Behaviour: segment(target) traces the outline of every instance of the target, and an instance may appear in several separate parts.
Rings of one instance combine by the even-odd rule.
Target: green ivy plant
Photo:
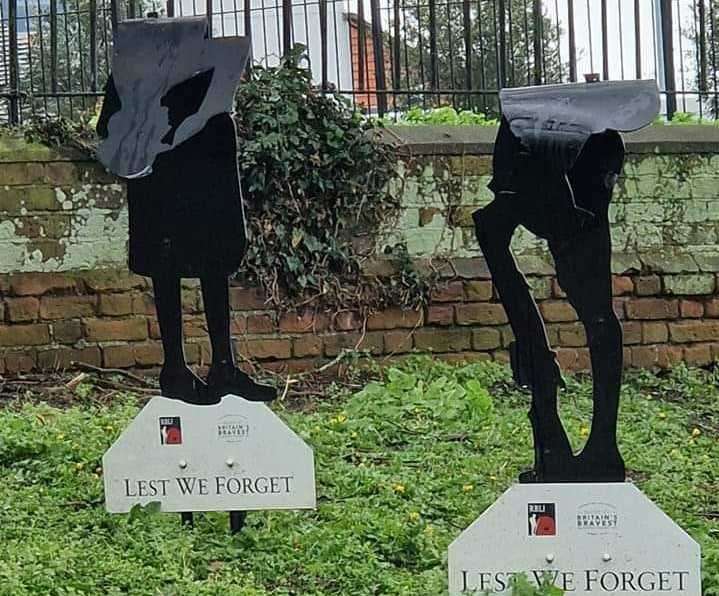
[[[78,151],[82,154],[90,156],[94,155],[97,142],[94,129],[82,114],[77,120],[72,120],[62,117],[43,115],[35,115],[24,122],[20,128],[25,141],[40,143],[50,147],[64,149],[72,149]]]
[[[400,193],[390,191],[390,183],[398,180],[398,153],[396,148],[378,138],[380,124],[365,119],[340,96],[332,92],[323,93],[313,85],[310,71],[299,64],[305,49],[299,45],[275,67],[254,66],[235,98],[239,141],[239,159],[245,202],[248,209],[249,246],[241,274],[249,283],[262,285],[277,304],[294,306],[299,303],[318,302],[338,308],[367,309],[387,303],[413,305],[425,295],[426,287],[410,269],[400,268],[399,277],[388,279],[369,278],[362,274],[362,261],[374,254],[377,236],[396,221],[400,208]]]

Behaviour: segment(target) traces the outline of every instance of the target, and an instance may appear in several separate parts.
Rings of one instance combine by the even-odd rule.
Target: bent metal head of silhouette
[[[102,140],[98,158],[112,172],[126,178],[129,219],[129,268],[137,274],[151,276],[164,356],[159,382],[164,396],[196,404],[216,403],[230,393],[255,401],[274,400],[276,389],[256,383],[235,365],[230,325],[228,276],[238,269],[247,246],[237,160],[237,136],[231,112],[234,94],[250,53],[248,37],[211,38],[205,17],[161,19],[156,17],[119,23],[114,41],[113,66],[97,128]],[[199,278],[213,357],[206,383],[187,367],[183,338],[182,278]]]
[[[208,23],[204,17],[135,19],[118,23],[114,38],[112,80],[117,100],[116,111],[108,116],[106,137],[98,148],[98,159],[113,173],[126,178],[141,177],[150,174],[156,155],[169,151],[201,131],[213,116],[231,111],[235,92],[250,52],[249,37],[226,37],[214,39],[208,35]]]
[[[474,214],[476,233],[516,339],[509,349],[515,381],[532,391],[530,415],[534,438],[535,468],[519,478],[525,482],[616,482],[625,480],[625,467],[617,444],[616,431],[623,358],[621,326],[613,310],[611,274],[611,248],[608,212],[612,191],[624,163],[624,146],[619,132],[636,130],[650,123],[659,111],[659,96],[655,81],[631,81],[557,85],[506,90],[501,92],[502,118],[494,149],[494,176],[489,186],[496,198]],[[558,281],[586,330],[593,374],[593,415],[590,435],[582,452],[574,455],[557,410],[557,391],[562,381],[558,364],[548,342],[546,331],[527,282],[510,252],[510,240],[519,224],[547,241],[555,263]]]

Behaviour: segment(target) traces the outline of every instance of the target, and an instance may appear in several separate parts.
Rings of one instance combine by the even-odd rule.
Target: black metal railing
[[[394,115],[411,108],[446,105],[495,113],[499,88],[576,81],[593,72],[603,79],[656,78],[663,93],[665,113],[671,118],[681,111],[705,118],[719,118],[718,59],[719,0],[168,0],[0,0],[0,120],[15,124],[37,113],[61,114],[75,118],[88,118],[93,114],[111,63],[112,32],[118,21],[156,11],[168,16],[210,13],[214,36],[252,35],[254,60],[273,64],[297,42],[306,45],[308,63],[319,87],[343,93],[366,112]]]

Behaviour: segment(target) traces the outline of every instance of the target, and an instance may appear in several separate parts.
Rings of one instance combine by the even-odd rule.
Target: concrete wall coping
[[[92,157],[75,148],[50,147],[40,143],[26,141],[21,135],[14,131],[1,131],[0,136],[0,163],[20,163],[70,161],[81,162],[89,162],[94,161]]]
[[[401,147],[412,155],[441,155],[492,154],[497,128],[493,126],[416,125],[412,126],[389,126],[380,132],[380,137]],[[662,154],[719,153],[719,126],[705,125],[654,125],[634,133],[625,134],[628,153],[641,154],[655,153]],[[16,133],[1,132],[0,137],[0,163],[71,161],[83,162],[94,161],[91,157],[74,148],[53,148],[37,143],[29,143]]]

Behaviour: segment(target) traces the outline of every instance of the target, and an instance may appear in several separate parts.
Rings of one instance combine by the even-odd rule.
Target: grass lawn
[[[327,398],[299,409],[290,402],[272,407],[315,449],[319,506],[316,512],[250,513],[245,531],[231,537],[224,513],[199,516],[194,530],[181,530],[178,516],[139,510],[130,515],[109,515],[103,510],[101,455],[138,411],[142,400],[130,394],[103,405],[97,389],[81,384],[76,406],[58,408],[42,402],[42,394],[5,403],[0,409],[0,592],[1,596],[94,594],[235,595],[438,595],[446,593],[446,546],[508,487],[532,458],[526,395],[512,388],[506,368],[491,364],[452,366],[415,358],[385,373],[381,379],[354,393],[338,388],[328,388]],[[719,595],[719,390],[717,373],[679,368],[669,374],[630,373],[624,386],[619,439],[633,480],[702,545],[705,595]],[[592,389],[586,378],[571,378],[563,396],[562,415],[577,447],[586,435]]]

